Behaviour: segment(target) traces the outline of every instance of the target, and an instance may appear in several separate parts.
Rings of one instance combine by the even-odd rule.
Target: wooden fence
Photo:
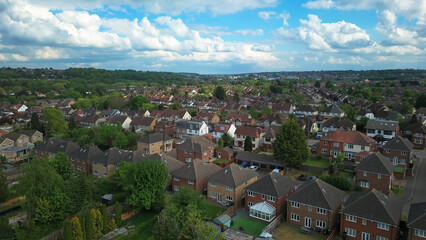
[[[337,230],[337,227],[334,227],[334,228],[328,237],[327,240],[332,240]]]
[[[267,232],[271,234],[273,233],[273,232],[276,228],[281,222],[282,218],[284,217],[284,213],[283,213],[278,216],[263,229],[263,232]]]

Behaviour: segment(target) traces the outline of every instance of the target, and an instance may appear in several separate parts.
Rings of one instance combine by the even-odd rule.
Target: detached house
[[[391,191],[393,174],[394,166],[379,152],[369,156],[362,161],[355,169],[355,178],[356,186],[359,186],[365,189],[370,189],[374,188],[386,194],[387,194]]]
[[[172,148],[173,139],[170,137],[166,135],[162,134],[149,134],[143,138],[138,141],[137,146],[137,150],[146,154],[163,154],[163,153],[172,151],[173,147]]]
[[[250,217],[263,221],[270,222],[276,217],[286,212],[287,206],[286,198],[296,190],[298,184],[294,180],[273,171],[271,172],[245,188],[246,193],[245,208],[249,213]]]
[[[398,227],[400,220],[403,204],[402,200],[397,196],[391,192],[389,195],[387,195],[374,189],[371,190],[352,194],[345,203],[342,208],[340,226],[341,236],[342,236],[349,240],[356,239],[362,240],[367,239],[386,240],[393,240],[397,239],[398,231]]]
[[[302,226],[306,228],[311,228],[332,230],[336,224],[339,217],[339,211],[344,201],[346,193],[343,191],[317,178],[305,183],[286,199],[287,203],[287,220],[291,223]]]
[[[177,122],[176,133],[178,138],[183,138],[195,136],[201,136],[206,134],[210,132],[207,125],[204,121],[200,120],[182,120]]]
[[[198,119],[203,121],[207,123],[208,124],[212,124],[219,123],[220,119],[220,117],[215,113],[203,113],[199,112],[199,114],[198,112],[195,118],[194,116],[194,119]]]
[[[187,111],[183,110],[175,110],[167,109],[165,110],[164,110],[161,116],[161,119],[164,120],[171,121],[175,121],[177,122],[181,120],[191,120],[192,118],[190,114]]]
[[[297,115],[314,116],[318,115],[318,110],[317,110],[313,107],[309,105],[300,105],[302,106],[297,106],[295,111],[293,112]]]
[[[383,150],[382,152],[384,157],[395,166],[397,166],[401,167],[405,169],[407,166],[411,161],[412,154],[412,150],[414,146],[409,140],[400,136],[397,137],[389,141],[383,146]]]
[[[340,119],[332,118],[327,120],[326,120],[323,125],[322,132],[326,135],[330,132],[334,131],[338,129],[345,130],[349,130],[356,131],[356,124],[350,120],[346,119]]]
[[[407,226],[409,229],[408,240],[422,240],[426,239],[426,202],[421,202],[423,203],[415,203],[411,204],[407,221]]]
[[[99,156],[103,154],[104,152],[100,150],[97,146],[83,146],[78,150],[73,152],[68,155],[70,162],[74,167],[74,170],[79,172],[83,172],[86,176],[91,175],[93,171],[92,168],[92,162],[94,158]]]
[[[207,180],[208,181],[207,190],[207,197],[212,200],[220,203],[225,202],[239,203],[242,199],[245,192],[244,189],[248,184],[251,184],[256,181],[258,177],[258,173],[253,170],[248,168],[244,168],[234,163],[232,163],[209,177]]]
[[[236,129],[234,137],[234,146],[243,147],[245,142],[246,137],[250,136],[252,141],[252,147],[254,150],[260,147],[261,145],[262,138],[265,133],[264,129],[259,127],[243,126],[241,126]]]
[[[172,188],[173,192],[179,191],[180,187],[187,187],[198,191],[204,193],[207,189],[207,178],[212,175],[221,170],[222,168],[213,163],[208,163],[199,159],[195,159],[190,162],[172,172],[171,171],[172,181]]]
[[[422,147],[422,148],[426,146],[426,126],[421,123],[415,123],[408,126],[404,129],[404,135],[409,138],[414,145],[418,147]]]
[[[225,118],[225,122],[230,123],[234,123],[237,127],[245,125],[252,126],[254,126],[256,122],[255,119],[252,118],[250,114],[240,113],[229,113],[226,119]]]
[[[153,117],[147,117],[143,116],[143,117],[134,117],[130,124],[130,127],[133,127],[135,130],[135,132],[145,132],[150,131],[150,132],[154,131],[154,128],[157,123],[157,119]]]
[[[399,125],[397,122],[385,121],[368,120],[366,127],[365,126],[367,135],[368,136],[375,139],[379,141],[383,139],[384,140],[389,140],[397,136],[399,132]]]
[[[3,135],[0,139],[0,154],[4,156],[9,160],[7,161],[20,161],[25,159],[21,158],[26,154],[32,149],[34,145],[33,144],[29,142],[29,137],[23,134],[17,133],[8,133],[10,134]]]
[[[190,138],[188,140],[183,143],[178,145],[177,148],[177,158],[179,161],[186,162],[190,162],[195,159],[200,159],[204,161],[209,161],[213,158],[214,152],[214,143],[205,138],[201,136]]]
[[[328,157],[332,157],[336,158],[339,153],[344,153],[346,158],[349,160],[355,159],[357,154],[367,151],[368,152],[373,151],[375,142],[375,140],[359,132],[355,131],[340,130],[336,130],[330,133],[326,136],[323,136],[320,140],[320,144],[318,150],[318,154],[322,154]]]
[[[332,105],[327,107],[322,111],[320,112],[320,116],[323,116],[325,118],[341,118],[345,116],[345,114],[343,110],[341,109],[336,105]]]
[[[101,154],[95,156],[92,160],[93,166],[92,165],[93,175],[100,177],[98,178],[104,178],[110,176],[115,170],[118,165],[120,161],[126,161],[130,156],[131,158],[131,152],[122,150],[114,147],[109,149]]]
[[[273,152],[272,145],[276,138],[276,134],[279,132],[281,127],[279,126],[273,126],[275,127],[270,127],[265,133],[263,136],[262,143],[262,148],[264,152]]]
[[[232,123],[228,124],[224,124],[220,123],[221,124],[215,124],[213,131],[212,137],[214,142],[217,143],[219,139],[220,138],[226,133],[230,135],[233,139],[236,129],[235,125]]]
[[[108,118],[107,122],[110,124],[121,126],[124,130],[128,130],[130,128],[130,124],[132,120],[127,116],[112,116]]]

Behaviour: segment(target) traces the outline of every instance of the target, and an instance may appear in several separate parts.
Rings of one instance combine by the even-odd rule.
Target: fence
[[[302,165],[301,168],[302,171],[313,172],[318,173],[318,175],[322,175],[324,173],[324,169],[320,167],[309,166],[307,165]]]
[[[264,228],[263,232],[268,232],[268,233],[272,234],[275,229],[280,223],[283,217],[284,217],[284,213],[283,213],[278,216],[270,223]]]
[[[59,239],[63,237],[63,228],[59,230],[54,232],[51,234],[41,239],[42,240],[54,240]]]
[[[232,206],[230,206],[227,210],[222,213],[223,214],[228,214],[229,216],[233,216],[237,210],[239,208],[243,206],[244,207],[243,205],[244,201],[242,200],[238,202],[237,202]]]
[[[330,234],[327,239],[328,240],[332,240],[337,230],[337,227],[335,227]]]

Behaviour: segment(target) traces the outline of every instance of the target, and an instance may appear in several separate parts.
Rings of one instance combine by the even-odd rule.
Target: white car
[[[251,168],[249,169],[256,170],[254,171],[258,170],[258,166],[256,166],[253,165],[249,167]]]

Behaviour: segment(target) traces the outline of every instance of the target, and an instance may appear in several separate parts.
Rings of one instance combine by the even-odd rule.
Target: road
[[[417,157],[414,171],[415,175],[413,176],[407,176],[407,181],[402,198],[405,203],[403,211],[403,215],[408,215],[409,207],[410,203],[426,202],[426,184],[425,186],[426,180],[426,150],[413,150],[413,154]]]

